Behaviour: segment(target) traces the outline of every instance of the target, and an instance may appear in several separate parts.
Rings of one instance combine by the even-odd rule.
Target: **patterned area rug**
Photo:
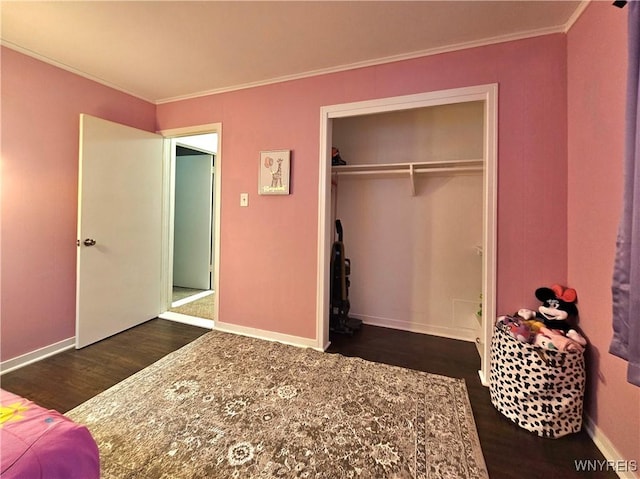
[[[211,331],[67,413],[69,417],[88,426],[100,448],[102,475],[104,479],[143,478],[324,478],[329,479],[352,478],[488,478],[464,381],[396,367],[215,331]]]

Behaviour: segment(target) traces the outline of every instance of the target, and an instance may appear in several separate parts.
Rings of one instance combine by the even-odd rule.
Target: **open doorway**
[[[212,304],[214,291],[212,285],[213,261],[213,229],[215,197],[214,185],[215,161],[217,143],[216,134],[208,134],[178,138],[175,145],[174,218],[173,247],[173,271],[171,311],[207,319],[213,319],[213,311]]]
[[[166,234],[167,240],[165,278],[163,286],[166,309],[161,318],[212,328],[217,312],[215,297],[218,289],[219,213],[219,203],[218,196],[220,180],[219,176],[220,124],[190,129],[184,129],[162,132],[166,139],[167,179],[166,187],[168,193]]]

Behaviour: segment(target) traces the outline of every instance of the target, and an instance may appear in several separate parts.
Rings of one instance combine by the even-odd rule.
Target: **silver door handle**
[[[97,243],[96,242],[94,239],[88,238],[84,240],[83,243],[86,246],[93,246]]]

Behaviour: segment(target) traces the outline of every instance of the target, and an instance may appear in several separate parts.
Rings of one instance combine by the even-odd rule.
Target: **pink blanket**
[[[56,411],[47,410],[24,398],[0,389],[0,476],[4,479],[100,479],[99,454],[97,445],[86,427],[77,424]]]

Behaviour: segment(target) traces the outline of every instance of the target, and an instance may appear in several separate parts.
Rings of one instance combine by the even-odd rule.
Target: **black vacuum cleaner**
[[[330,273],[330,331],[335,333],[352,335],[356,331],[360,329],[362,325],[362,321],[348,316],[350,308],[349,295],[349,290],[350,282],[349,278],[350,272],[350,260],[345,257],[345,250],[343,240],[343,232],[340,220],[336,220],[335,224],[338,240],[333,243],[331,254]]]

